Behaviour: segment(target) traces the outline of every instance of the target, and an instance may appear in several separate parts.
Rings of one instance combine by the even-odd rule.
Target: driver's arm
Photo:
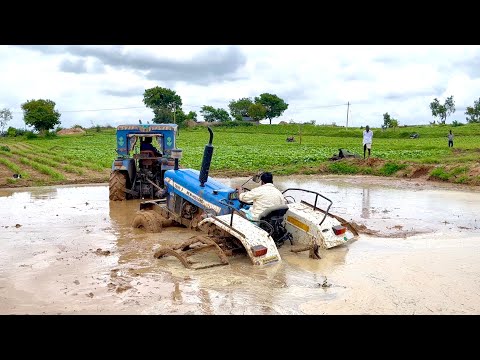
[[[254,201],[257,196],[255,189],[251,189],[253,190],[247,192],[243,192],[239,193],[239,200],[243,202],[250,203]]]

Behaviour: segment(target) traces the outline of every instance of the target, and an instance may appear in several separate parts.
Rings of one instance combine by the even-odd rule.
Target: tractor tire
[[[121,201],[126,200],[126,194],[125,190],[126,188],[127,176],[125,173],[118,171],[113,171],[110,176],[109,183],[109,199],[115,201]]]
[[[136,228],[142,229],[148,232],[154,233],[158,233],[162,231],[163,225],[159,215],[157,215],[154,210],[147,210],[138,212],[133,221],[132,226]]]

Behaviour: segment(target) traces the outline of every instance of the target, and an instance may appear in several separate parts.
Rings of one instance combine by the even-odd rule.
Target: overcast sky
[[[9,108],[14,116],[9,126],[24,127],[21,104],[30,99],[52,99],[61,113],[61,127],[70,127],[77,124],[87,127],[94,125],[115,125],[151,120],[154,112],[144,106],[142,100],[145,89],[157,86],[173,89],[182,97],[184,112],[196,111],[200,120],[200,109],[204,104],[228,110],[229,100],[256,96],[264,92],[276,94],[289,104],[288,110],[272,122],[287,121],[304,122],[315,120],[317,124],[330,124],[345,125],[347,117],[347,101],[351,103],[349,115],[349,127],[368,125],[378,127],[383,123],[383,113],[387,112],[402,124],[426,124],[433,119],[428,104],[436,97],[442,102],[453,94],[457,111],[446,120],[465,122],[465,108],[480,98],[480,46],[427,46],[423,45],[403,46],[398,45],[388,46],[301,45],[287,46],[166,46],[44,45],[20,46],[0,45],[0,108]]]

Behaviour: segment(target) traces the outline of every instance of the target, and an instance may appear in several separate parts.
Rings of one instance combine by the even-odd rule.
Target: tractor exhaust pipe
[[[204,188],[204,184],[208,181],[208,175],[211,163],[213,152],[214,147],[212,146],[213,136],[213,132],[210,127],[207,127],[208,131],[210,132],[210,136],[209,143],[205,146],[203,158],[200,172],[199,176],[200,186]]]

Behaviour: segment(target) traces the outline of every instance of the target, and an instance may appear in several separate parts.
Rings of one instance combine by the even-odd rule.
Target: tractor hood
[[[240,205],[237,199],[235,190],[218,181],[209,177],[202,188],[198,180],[200,172],[193,169],[180,169],[178,170],[168,170],[165,172],[164,181],[167,188],[167,192],[169,197],[174,193],[186,199],[202,209],[211,209],[218,215],[229,214],[229,209],[225,205],[226,200],[234,207],[238,209]],[[231,200],[228,200],[230,194]]]

